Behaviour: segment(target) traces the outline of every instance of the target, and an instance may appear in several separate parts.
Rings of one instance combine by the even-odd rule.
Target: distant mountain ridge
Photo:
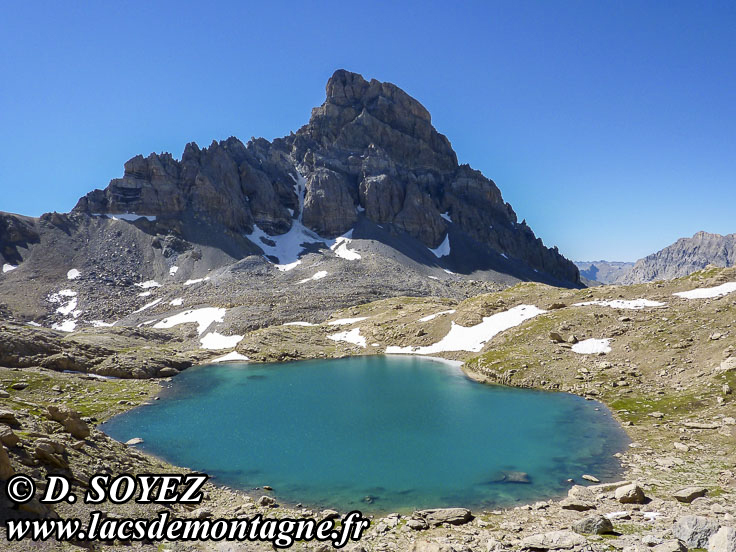
[[[635,262],[623,262],[599,260],[600,261],[574,261],[580,271],[581,278],[585,282],[586,280],[593,283],[610,284],[614,284],[626,275],[634,266]]]
[[[632,269],[620,278],[616,283],[629,284],[647,282],[657,280],[668,280],[688,275],[709,265],[721,267],[731,267],[736,265],[736,234],[722,235],[699,231],[690,238],[680,238],[673,244],[636,262]]]

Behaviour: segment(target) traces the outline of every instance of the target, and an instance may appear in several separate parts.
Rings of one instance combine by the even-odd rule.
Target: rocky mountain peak
[[[325,238],[332,239],[353,229],[362,220],[381,225],[397,235],[404,235],[433,250],[446,243],[448,253],[455,242],[474,255],[446,254],[467,272],[488,269],[512,270],[509,264],[524,268],[534,279],[531,269],[559,281],[579,284],[578,269],[554,249],[546,248],[525,223],[519,224],[512,207],[504,201],[496,183],[466,165],[460,165],[448,139],[432,126],[430,114],[418,101],[393,84],[364,79],[360,74],[338,69],[327,83],[325,103],[313,109],[309,123],[287,137],[274,140],[252,139],[245,145],[234,136],[201,149],[196,143],[188,143],[179,162],[167,153],[133,157],[126,163],[123,178],[113,179],[105,190],[96,190],[81,198],[74,211],[92,214],[134,213],[156,217],[159,228],[179,228],[194,223],[219,228],[235,236],[248,237],[258,230],[272,236],[286,234],[299,224]]]
[[[348,151],[358,152],[372,147],[393,153],[394,161],[411,168],[425,167],[440,170],[451,170],[457,167],[457,158],[447,138],[435,130],[431,123],[431,116],[421,103],[393,84],[380,82],[374,79],[366,81],[361,75],[338,69],[329,80],[326,87],[326,99],[322,106],[314,109],[309,124],[299,131],[326,147],[335,147]]]

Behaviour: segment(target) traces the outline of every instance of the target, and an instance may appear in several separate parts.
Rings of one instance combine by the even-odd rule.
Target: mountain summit
[[[434,250],[447,241],[445,250],[460,249],[473,253],[446,259],[457,272],[468,273],[477,270],[492,270],[526,279],[537,279],[569,285],[580,285],[578,269],[555,249],[546,248],[523,220],[521,224],[493,181],[466,165],[460,165],[448,139],[432,126],[430,114],[419,102],[393,84],[366,80],[358,74],[338,69],[327,83],[325,103],[313,110],[309,123],[287,137],[272,141],[254,139],[245,144],[233,137],[204,148],[188,143],[179,162],[167,153],[133,157],[125,165],[124,177],[112,180],[106,190],[96,190],[81,198],[73,212],[91,214],[130,214],[156,216],[160,226],[181,227],[182,221],[200,221],[238,235],[252,236],[254,231],[273,237],[288,233],[297,221],[323,238],[334,238],[354,229],[361,219],[384,226],[395,235],[405,234]],[[252,239],[260,249],[264,242]]]
[[[581,287],[578,269],[555,249],[546,247],[505,201],[495,183],[467,165],[460,165],[448,139],[432,126],[430,114],[419,102],[395,86],[341,70],[328,79],[325,102],[313,110],[309,122],[291,135],[271,141],[259,138],[244,143],[234,137],[202,147],[189,142],[178,161],[169,152],[135,157],[125,163],[123,176],[81,198],[70,214],[48,213],[36,218],[0,213],[0,310],[16,320],[67,331],[103,324],[123,327],[162,324],[165,317],[180,315],[185,306],[228,310],[218,327],[238,336],[254,328],[292,321],[322,322],[338,309],[379,299],[401,296],[431,296],[462,299],[527,280],[565,287]]]

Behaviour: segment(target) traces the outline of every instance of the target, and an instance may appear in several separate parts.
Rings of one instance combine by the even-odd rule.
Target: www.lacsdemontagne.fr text
[[[57,519],[4,519],[7,538],[11,543],[24,540],[41,541],[51,540],[73,542],[106,541],[150,542],[173,541],[232,541],[267,542],[278,548],[287,548],[297,541],[330,541],[335,548],[341,548],[351,541],[358,541],[371,522],[358,511],[352,511],[340,519],[284,518],[264,518],[260,514],[250,517],[227,519],[196,519],[175,517],[168,511],[161,511],[154,519],[138,518],[107,518],[102,511],[92,511],[86,524],[79,518]],[[139,503],[180,504],[199,504],[202,498],[201,487],[208,478],[204,474],[184,475],[146,474],[135,476],[126,474],[113,478],[104,474],[97,474],[90,479],[90,487],[82,498],[86,504],[99,504],[108,500],[118,504],[132,500]],[[48,484],[39,502],[50,504],[66,501],[72,504],[76,501],[67,478],[57,475],[48,475]],[[5,490],[8,497],[18,503],[28,502],[35,494],[35,485],[28,476],[17,474],[8,480]]]

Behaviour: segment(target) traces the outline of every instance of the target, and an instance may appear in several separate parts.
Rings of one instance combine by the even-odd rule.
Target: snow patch
[[[81,272],[77,269],[72,269],[67,272],[67,279],[70,280],[75,280],[81,277]]]
[[[136,314],[144,311],[160,303],[163,299],[159,298],[132,312],[132,314]]]
[[[572,351],[581,354],[604,354],[611,351],[610,343],[611,339],[597,339],[591,338],[572,345]]]
[[[155,324],[154,328],[161,329],[167,329],[183,323],[197,323],[199,336],[204,333],[211,324],[215,322],[223,322],[224,316],[226,312],[226,308],[207,307],[188,310],[167,318]]]
[[[191,279],[184,282],[183,286],[188,286],[202,282],[211,280],[210,279],[209,275],[207,277],[195,279]]]
[[[329,272],[322,270],[324,271],[319,271],[312,276],[299,281],[298,283],[301,284],[308,282],[312,280],[319,280],[327,276]]]
[[[348,331],[341,332],[327,336],[328,339],[335,341],[342,341],[351,343],[357,345],[361,347],[366,348],[366,338],[360,335],[360,328],[355,328]]]
[[[348,325],[365,320],[369,317],[357,317],[355,318],[346,318],[340,319],[333,321],[328,322],[327,325]]]
[[[599,300],[590,301],[578,303],[575,303],[574,306],[587,306],[591,305],[600,306],[605,306],[620,309],[632,309],[637,310],[650,307],[663,307],[667,304],[659,302],[641,298],[640,299],[630,300],[622,300],[620,299],[607,301]]]
[[[169,302],[169,305],[174,306],[181,306],[183,302],[183,298],[176,298]]]
[[[229,349],[234,347],[243,339],[243,335],[236,335],[228,336],[215,332],[210,332],[200,339],[200,343],[204,349]]]
[[[169,270],[169,274],[173,276],[174,275],[178,272],[179,268],[178,266],[171,266]]]
[[[89,323],[94,327],[110,327],[114,326],[115,322],[111,323],[108,323],[101,320],[93,320]]]
[[[316,324],[300,321],[296,321],[292,322],[284,323],[283,326],[302,326],[309,327],[316,326]]]
[[[50,294],[47,299],[50,303],[59,305],[55,312],[69,318],[61,322],[52,324],[52,328],[58,330],[68,332],[74,331],[76,327],[76,320],[83,311],[77,309],[78,301],[77,292],[69,289],[63,289],[56,293]]]
[[[154,288],[161,287],[161,284],[160,284],[154,280],[148,280],[148,281],[137,283],[134,285],[143,289],[149,289]]]
[[[33,327],[42,327],[42,325],[34,321],[30,321],[26,324]]]
[[[448,310],[429,315],[419,319],[418,321],[421,322],[427,322],[432,320],[440,316],[447,314],[453,314],[457,311],[453,309],[452,310]]]
[[[483,318],[482,322],[474,326],[468,327],[461,326],[453,322],[450,331],[443,339],[432,345],[421,347],[407,347],[391,346],[386,348],[386,353],[420,354],[424,355],[450,351],[461,351],[480,352],[487,342],[500,333],[538,315],[547,312],[532,305],[519,305],[508,310]]]
[[[239,361],[249,361],[248,357],[241,354],[236,351],[233,351],[225,355],[217,358],[211,361],[213,363],[236,362]]]
[[[60,323],[56,323],[52,324],[51,328],[57,330],[65,332],[73,332],[76,327],[76,321],[73,319],[66,319]]]
[[[451,223],[453,222],[448,211],[440,215],[442,218]]]
[[[10,272],[18,268],[18,266],[16,265],[12,265],[8,263],[5,263],[2,268],[2,272],[5,273]]]
[[[433,249],[429,248],[432,253],[438,258],[450,255],[451,248],[449,238],[449,232],[443,241],[437,248]]]
[[[677,292],[673,295],[688,299],[701,299],[719,297],[736,291],[736,282],[729,282],[718,286],[707,288],[698,288],[693,290],[682,292]]]
[[[151,295],[153,293],[150,291],[146,291],[138,294],[139,297],[147,297]]]
[[[335,239],[335,243],[329,248],[334,252],[336,256],[348,260],[359,260],[362,258],[360,254],[353,250],[347,248],[351,242],[352,230],[345,234]]]
[[[301,260],[296,260],[296,261],[286,264],[276,264],[274,265],[278,270],[283,272],[287,272],[293,269],[297,266],[301,264]]]

